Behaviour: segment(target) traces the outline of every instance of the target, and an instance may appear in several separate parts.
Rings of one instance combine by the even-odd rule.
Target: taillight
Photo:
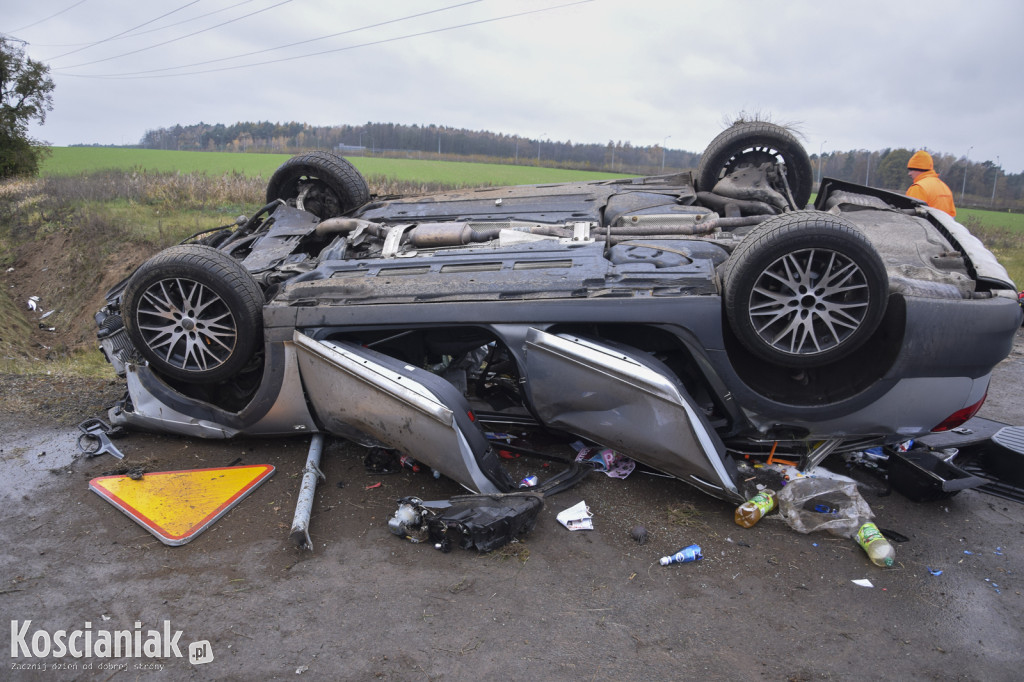
[[[973,417],[979,410],[987,398],[987,392],[977,403],[959,410],[950,415],[936,426],[931,429],[932,432],[948,431],[961,425]]]

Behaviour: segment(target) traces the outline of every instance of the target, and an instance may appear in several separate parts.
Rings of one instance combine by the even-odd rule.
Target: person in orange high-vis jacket
[[[954,217],[956,213],[952,192],[935,171],[932,157],[927,151],[919,150],[913,154],[908,163],[908,173],[912,179],[912,184],[905,194],[909,196],[925,201],[928,205],[941,210]]]

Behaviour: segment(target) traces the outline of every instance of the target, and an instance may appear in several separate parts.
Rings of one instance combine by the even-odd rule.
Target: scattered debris
[[[561,524],[571,531],[582,530],[593,530],[592,514],[584,501],[580,502],[560,512],[556,517]]]
[[[636,463],[631,459],[609,448],[585,447],[581,442],[577,442],[572,444],[577,450],[576,462],[588,462],[593,465],[596,470],[601,471],[610,477],[624,479],[628,477],[636,468]]]
[[[745,528],[750,528],[756,524],[762,517],[775,509],[777,505],[777,500],[775,492],[769,489],[765,489],[758,493],[754,497],[740,505],[735,511],[734,516],[735,523]]]
[[[88,457],[95,457],[101,454],[109,454],[118,459],[124,459],[124,454],[110,441],[109,435],[116,430],[100,418],[91,418],[85,420],[78,425],[78,429],[82,432],[77,441],[78,448]]]
[[[658,561],[662,566],[666,566],[677,563],[687,563],[703,559],[702,549],[699,545],[693,544],[682,549],[670,556],[663,557]]]
[[[858,491],[856,483],[850,479],[845,480],[813,476],[800,478],[792,481],[780,491],[778,498],[780,513],[786,524],[801,534],[824,530],[841,537],[852,538],[861,525],[873,517],[870,507]]]
[[[636,525],[631,530],[630,534],[633,540],[642,545],[648,541],[649,537],[647,529],[642,525]]]
[[[868,579],[858,579],[851,581],[855,584],[862,587],[873,588],[874,586],[872,582]]]
[[[391,532],[414,543],[432,542],[437,549],[447,553],[454,546],[488,552],[503,546],[532,530],[543,504],[543,496],[532,492],[514,492],[501,494],[456,496],[447,501],[427,502],[415,497],[402,498],[393,517],[387,524]]]
[[[30,296],[27,302],[27,306],[29,310],[34,311],[38,310],[38,305],[40,300],[40,296]]]
[[[934,576],[940,576],[944,573],[943,572],[942,570],[935,569],[929,568],[931,567],[926,567],[930,574]]]

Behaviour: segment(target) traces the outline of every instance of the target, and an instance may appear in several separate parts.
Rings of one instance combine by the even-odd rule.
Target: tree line
[[[230,124],[199,124],[147,130],[140,143],[142,148],[209,151],[297,153],[311,149],[332,149],[346,155],[369,155],[482,161],[552,166],[640,174],[648,174],[695,168],[701,153],[663,147],[659,145],[635,146],[628,141],[610,141],[606,144],[551,140],[433,125],[407,125],[391,123],[369,123],[358,125],[314,126],[298,122],[278,123],[263,121]],[[1007,174],[991,161],[977,162],[939,152],[931,152],[938,172],[953,191],[957,203],[985,208],[1024,210],[1024,174]],[[831,177],[904,193],[910,183],[905,167],[914,150],[888,148],[880,151],[854,150],[810,155],[815,176]]]

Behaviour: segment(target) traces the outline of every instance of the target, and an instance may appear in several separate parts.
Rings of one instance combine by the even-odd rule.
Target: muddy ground
[[[843,680],[847,679],[1018,680],[1024,645],[1024,506],[970,490],[941,502],[913,503],[869,477],[863,491],[880,525],[906,536],[893,569],[875,568],[854,542],[825,535],[799,535],[773,516],[748,531],[733,524],[733,509],[678,482],[636,473],[624,482],[594,474],[577,487],[550,499],[534,530],[519,543],[486,555],[459,549],[446,554],[392,536],[386,526],[400,496],[441,499],[460,492],[451,482],[408,471],[387,475],[368,474],[360,448],[329,441],[311,523],[314,551],[297,550],[287,538],[306,452],[305,440],[239,440],[224,443],[138,433],[117,441],[128,462],[157,471],[267,462],[278,468],[275,476],[189,545],[167,547],[87,488],[89,480],[121,466],[113,457],[78,458],[75,424],[120,394],[116,382],[1,377],[0,623],[32,621],[29,632],[83,629],[161,629],[165,620],[182,633],[179,645],[208,639],[215,660],[198,666],[182,658],[130,659],[7,659],[1,679],[295,679],[461,680],[466,679],[580,679]],[[1018,335],[1015,352],[998,367],[983,417],[1024,425],[1024,337]],[[594,531],[569,532],[556,522],[555,513],[583,499],[594,513]],[[657,559],[693,542],[703,546],[704,560],[662,568]],[[652,539],[641,547],[630,538],[629,529],[644,523]],[[864,577],[875,585],[866,589],[851,582]],[[47,670],[16,669],[27,663]]]

